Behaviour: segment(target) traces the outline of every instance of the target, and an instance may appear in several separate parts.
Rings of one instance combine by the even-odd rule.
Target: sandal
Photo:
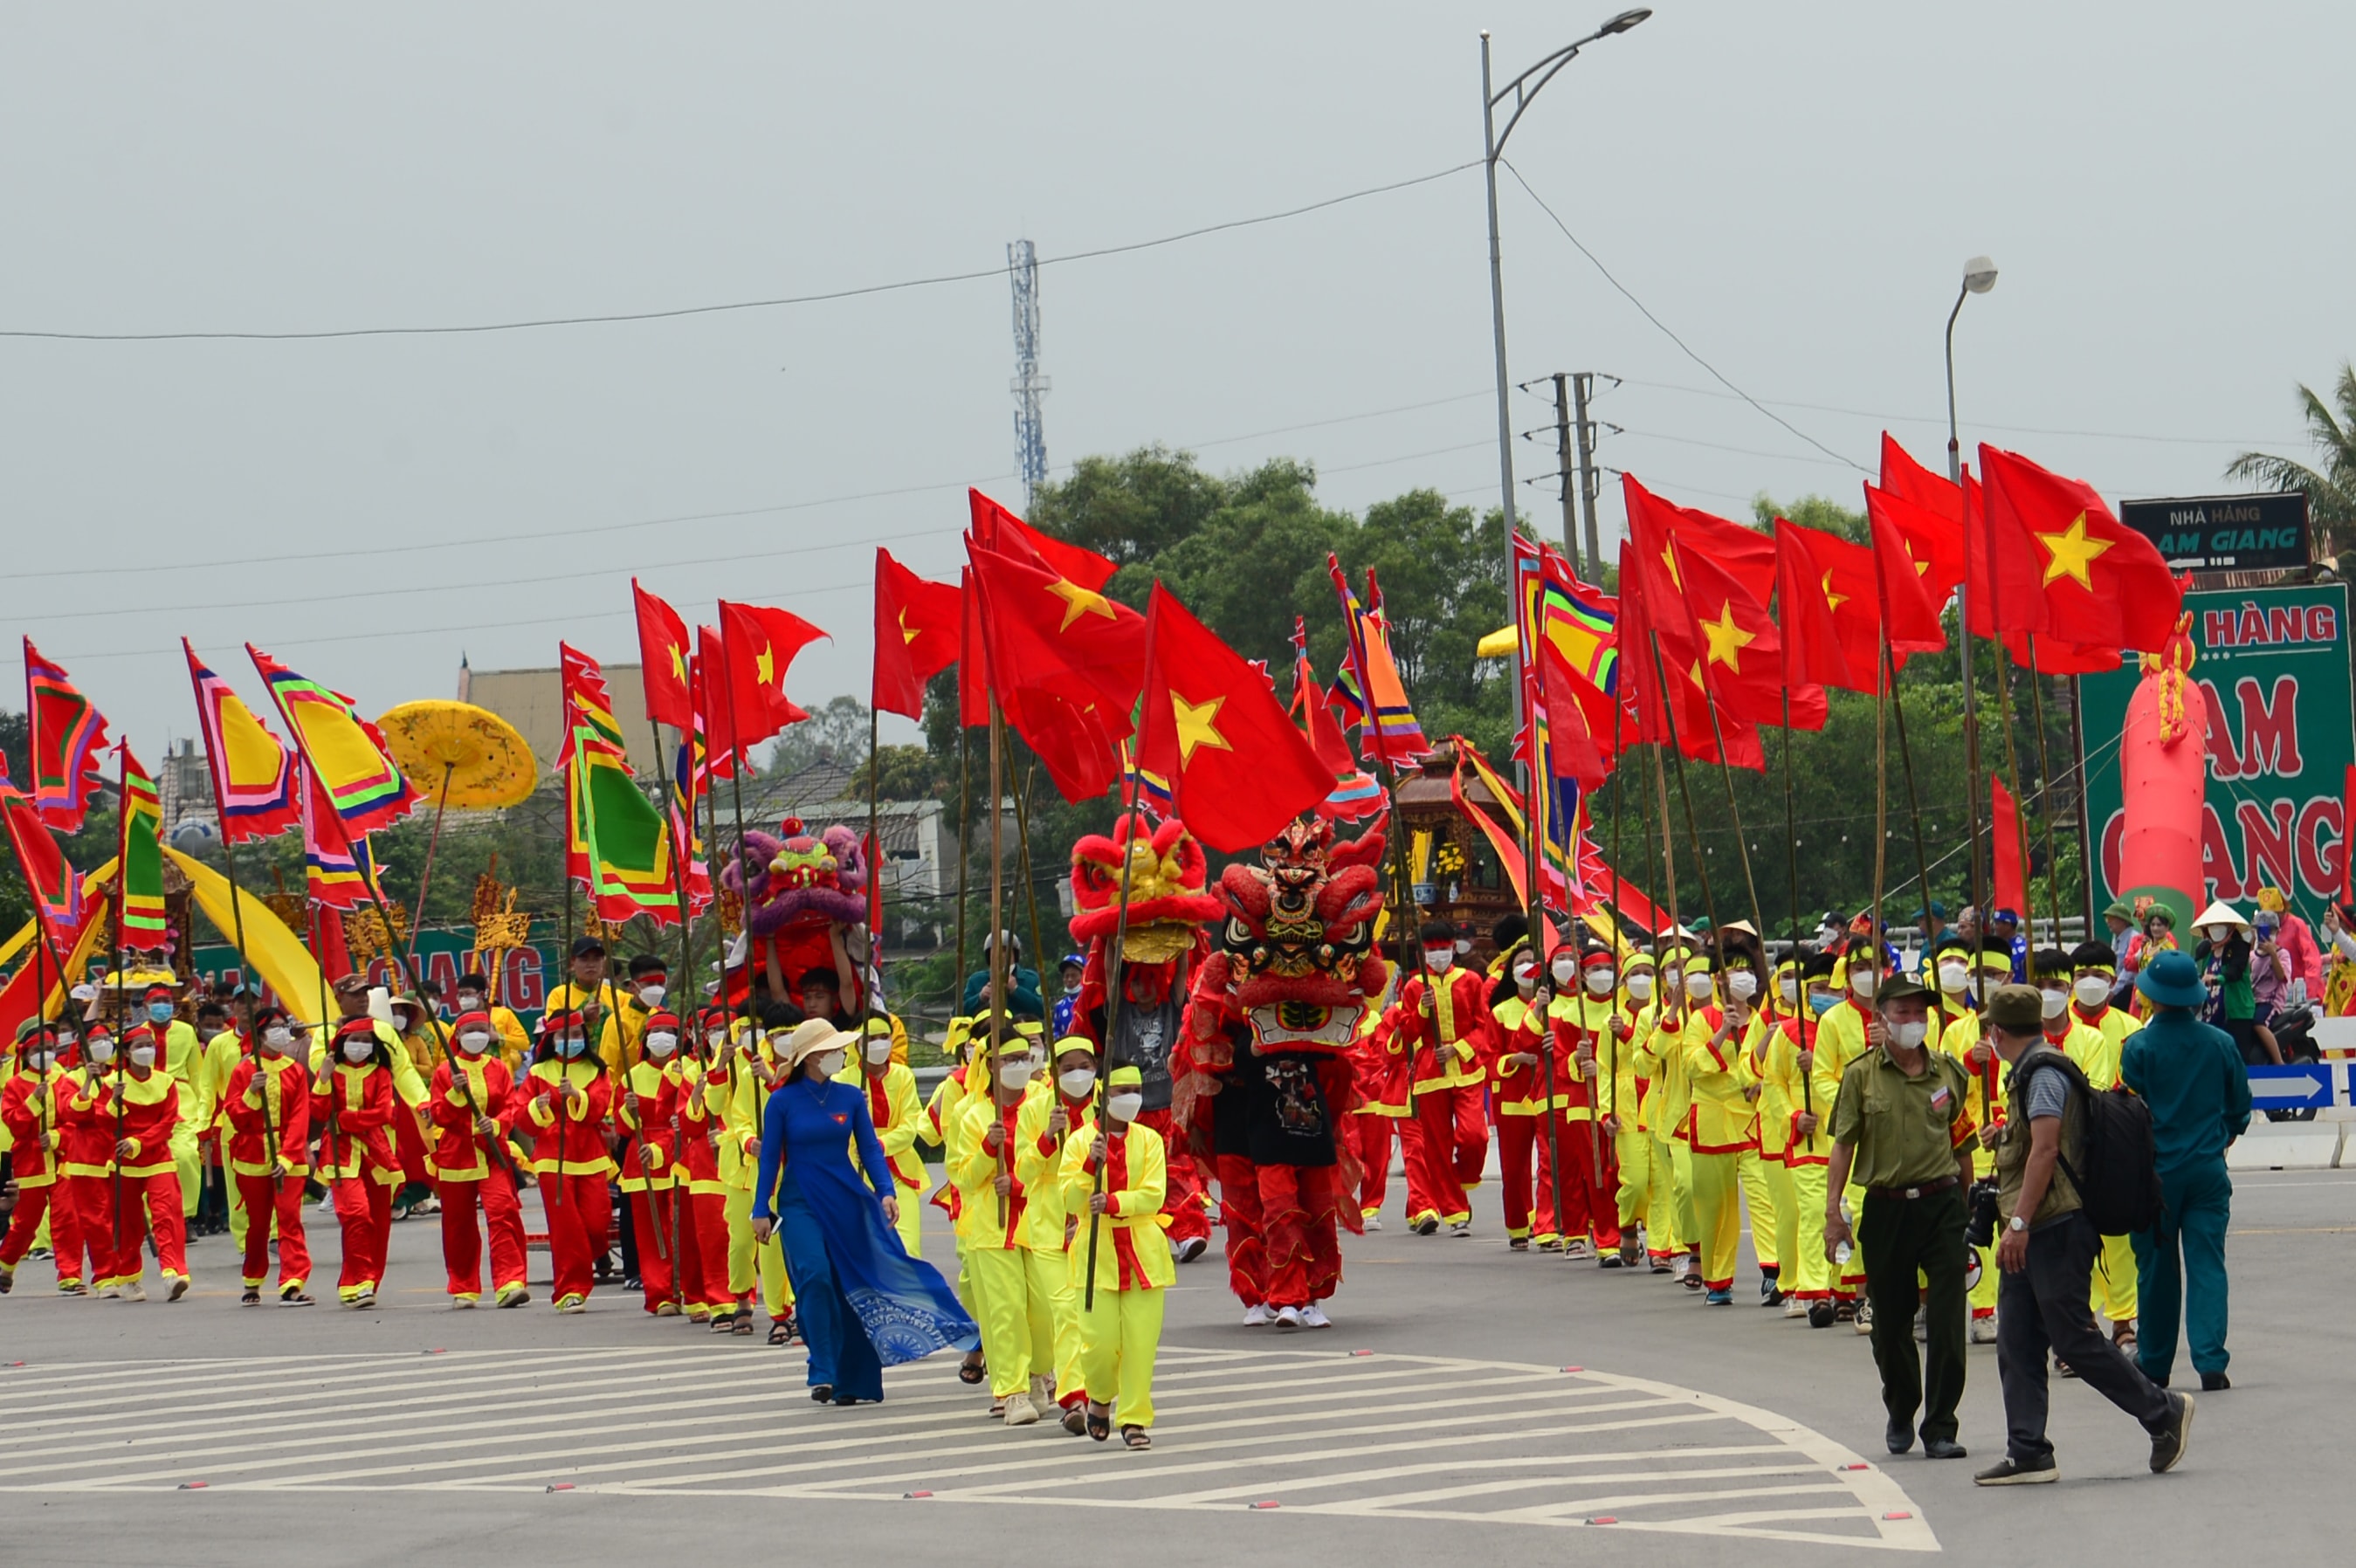
[[[1075,1435],[1083,1435],[1087,1429],[1087,1413],[1085,1405],[1076,1403],[1064,1411],[1059,1423],[1066,1433]]]
[[[736,1319],[736,1314],[729,1311],[715,1311],[710,1315],[709,1322],[710,1331],[722,1334],[733,1333]]]
[[[969,1385],[977,1385],[983,1381],[986,1375],[986,1366],[982,1353],[978,1349],[967,1354],[958,1369],[957,1375],[959,1381]]]
[[[1111,1428],[1109,1405],[1092,1403],[1087,1407],[1085,1418],[1085,1429],[1087,1435],[1098,1442],[1105,1442],[1110,1437]]]
[[[754,1333],[755,1328],[751,1312],[747,1310],[741,1310],[734,1316],[732,1332],[734,1336],[748,1337]]]
[[[243,1290],[239,1302],[242,1306],[258,1306],[262,1299],[259,1288],[249,1286]]]
[[[766,1342],[772,1347],[787,1346],[792,1342],[793,1335],[790,1320],[781,1318],[774,1321]]]
[[[1133,1451],[1149,1449],[1151,1445],[1150,1435],[1145,1428],[1136,1425],[1127,1425],[1122,1428],[1122,1439],[1126,1447]]]

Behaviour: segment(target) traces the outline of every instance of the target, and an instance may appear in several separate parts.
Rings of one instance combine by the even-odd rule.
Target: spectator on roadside
[[[2231,1037],[2194,1017],[2207,995],[2195,965],[2181,954],[2160,955],[2137,985],[2155,1008],[2151,1021],[2123,1042],[2120,1077],[2150,1108],[2163,1207],[2158,1228],[2132,1237],[2138,1273],[2138,1363],[2146,1377],[2168,1387],[2176,1349],[2179,1309],[2191,1360],[2205,1392],[2227,1389],[2228,1276],[2223,1255],[2233,1193],[2224,1150],[2246,1131],[2253,1109],[2247,1076]]]
[[[2191,1398],[2158,1387],[2096,1328],[2090,1301],[2092,1270],[2102,1239],[2084,1212],[2072,1170],[2085,1170],[2085,1097],[2065,1055],[2046,1041],[2040,993],[2033,987],[2009,985],[1996,989],[1987,1014],[1987,1039],[2008,1069],[2006,1119],[1983,1132],[1982,1142],[1994,1150],[1998,1192],[1998,1369],[2007,1416],[2008,1451],[2004,1459],[1974,1477],[1982,1487],[2051,1482],[2060,1476],[2048,1433],[2048,1350],[2093,1388],[2138,1421],[2152,1439],[2149,1466],[2156,1474],[2172,1468],[2185,1453],[2193,1410]],[[2167,965],[2168,975],[2183,975],[2190,959]],[[2202,990],[2196,975],[2189,980],[2190,993]]]
[[[2276,1009],[2286,1004],[2293,979],[2293,967],[2280,937],[2279,916],[2261,909],[2252,921],[2253,941],[2250,972],[2254,1007],[2254,1022],[2258,1029],[2270,1029]]]
[[[2106,939],[2113,949],[2116,961],[2116,979],[2112,988],[2109,1005],[2125,1010],[2133,993],[2136,941],[2136,923],[2132,905],[2125,899],[2115,901],[2103,913],[2108,934]]]
[[[2322,955],[2313,929],[2305,919],[2288,909],[2281,889],[2270,885],[2258,888],[2254,895],[2261,912],[2276,916],[2279,929],[2278,939],[2290,968],[2290,989],[2284,1005],[2294,1007],[2308,1001],[2319,1001],[2324,993]]]

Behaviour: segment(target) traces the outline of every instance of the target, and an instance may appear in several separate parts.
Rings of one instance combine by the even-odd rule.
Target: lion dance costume
[[[1331,822],[1304,815],[1263,847],[1260,866],[1229,866],[1218,884],[1224,913],[1215,944],[1194,983],[1173,1075],[1173,1119],[1193,1147],[1215,1158],[1231,1287],[1246,1307],[1246,1322],[1322,1328],[1327,1321],[1317,1304],[1333,1294],[1342,1277],[1336,1223],[1359,1232],[1361,1169],[1344,1124],[1357,1099],[1352,1051],[1371,997],[1379,997],[1389,971],[1372,949],[1374,922],[1383,904],[1376,870],[1385,840],[1379,827],[1338,843]]]
[[[1141,1074],[1143,1108],[1137,1122],[1159,1134],[1167,1147],[1166,1188],[1162,1211],[1168,1242],[1180,1262],[1191,1261],[1206,1248],[1210,1233],[1207,1194],[1200,1168],[1173,1132],[1173,1057],[1181,1037],[1187,988],[1210,952],[1205,927],[1226,912],[1222,899],[1206,891],[1207,862],[1203,848],[1173,819],[1144,833],[1136,818],[1124,817],[1111,837],[1087,835],[1074,846],[1072,883],[1076,912],[1069,926],[1075,941],[1085,945],[1084,975],[1072,1015],[1071,1030],[1095,1042],[1105,1053],[1106,1069],[1133,1065]],[[1118,932],[1120,938],[1122,997],[1114,1039],[1106,1040],[1110,948]],[[1121,926],[1119,906],[1124,853],[1130,881],[1126,926]]]

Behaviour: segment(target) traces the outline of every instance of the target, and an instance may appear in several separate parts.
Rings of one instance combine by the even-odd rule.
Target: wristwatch
[[[2008,1230],[2015,1232],[2025,1232],[2029,1227],[2025,1219],[2017,1214],[2010,1219],[2008,1226]]]

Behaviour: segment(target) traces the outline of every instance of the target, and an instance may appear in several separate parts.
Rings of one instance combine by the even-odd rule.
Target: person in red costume
[[[1221,878],[1221,944],[1199,967],[1173,1063],[1173,1125],[1196,1152],[1215,1157],[1231,1287],[1246,1307],[1246,1324],[1314,1328],[1331,1325],[1322,1305],[1342,1283],[1337,1228],[1359,1232],[1361,1172],[1352,1139],[1341,1131],[1358,1101],[1352,1051],[1370,995],[1381,993],[1388,967],[1371,953],[1373,922],[1382,903],[1376,870],[1384,838],[1379,827],[1336,846],[1330,821],[1303,815],[1262,847],[1260,866],[1230,865]]]
[[[1422,971],[1407,978],[1394,1009],[1390,1051],[1409,1059],[1416,1112],[1403,1125],[1410,1226],[1419,1235],[1433,1235],[1444,1223],[1459,1238],[1472,1233],[1468,1189],[1477,1186],[1486,1157],[1488,1132],[1484,1093],[1486,1046],[1493,1026],[1487,1001],[1488,984],[1479,970],[1455,965],[1457,932],[1448,921],[1425,922],[1419,933],[1423,954]]]
[[[556,1311],[565,1314],[583,1313],[594,1283],[594,1262],[606,1249],[612,1218],[607,1179],[613,1170],[604,1133],[613,1093],[613,1081],[589,1050],[586,1020],[579,1011],[544,1014],[539,1055],[510,1102],[512,1125],[519,1135],[528,1131],[532,1142],[532,1168],[537,1176],[549,1226]]]
[[[525,1237],[512,1158],[504,1145],[513,1080],[498,1050],[500,1037],[491,1014],[478,1009],[461,1014],[450,1027],[458,1074],[447,1059],[434,1070],[428,1103],[434,1139],[428,1157],[440,1202],[443,1247],[448,1289],[453,1307],[473,1308],[481,1294],[482,1231],[487,1229],[496,1306],[509,1308],[527,1303]]]
[[[1162,1136],[1167,1151],[1163,1232],[1178,1263],[1193,1262],[1206,1250],[1210,1234],[1207,1195],[1201,1169],[1173,1136],[1172,1053],[1180,1037],[1186,997],[1209,946],[1204,928],[1223,912],[1219,899],[1206,892],[1207,860],[1200,845],[1173,819],[1145,832],[1138,817],[1118,823],[1113,837],[1087,836],[1074,846],[1072,880],[1076,912],[1069,931],[1086,950],[1082,981],[1072,1015],[1071,1032],[1097,1043],[1108,1067],[1134,1066],[1140,1071],[1142,1107],[1137,1122]],[[1120,1004],[1117,1015],[1108,1005],[1112,944],[1120,934]],[[1128,887],[1125,920],[1121,901],[1125,850]]]
[[[256,1011],[252,1021],[254,1052],[232,1070],[222,1097],[230,1129],[226,1162],[248,1220],[242,1256],[242,1305],[257,1305],[267,1276],[273,1217],[278,1246],[279,1299],[283,1306],[298,1307],[315,1304],[305,1287],[312,1268],[302,1211],[308,1166],[312,1107],[306,1071],[298,1054],[308,1042],[284,1010],[269,1006]]]
[[[371,1306],[381,1285],[388,1248],[392,1192],[404,1179],[390,1129],[398,1106],[393,1083],[391,1029],[364,1015],[344,1019],[337,1029],[332,1056],[321,1064],[312,1088],[314,1119],[325,1122],[321,1174],[331,1181],[334,1205],[342,1233],[342,1257],[337,1293],[342,1305],[357,1309]]]
[[[43,1019],[29,1019],[18,1032],[15,1064],[0,1086],[0,1122],[10,1136],[11,1174],[17,1187],[17,1201],[0,1245],[0,1295],[10,1292],[16,1271],[48,1218],[59,1293],[78,1296],[85,1291],[80,1270],[82,1248],[78,1220],[60,1180],[62,1141],[58,1115],[61,1095],[71,1091],[68,1071],[58,1064],[58,1032]]]

